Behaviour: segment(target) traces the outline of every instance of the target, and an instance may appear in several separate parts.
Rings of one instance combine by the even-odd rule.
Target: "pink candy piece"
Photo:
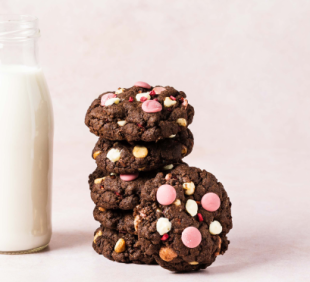
[[[135,173],[137,174],[120,174],[120,179],[124,181],[131,181],[136,179],[137,177],[138,179],[139,173]]]
[[[143,102],[142,106],[142,110],[145,112],[150,113],[160,112],[162,110],[162,106],[158,101],[152,100],[148,100],[144,102]]]
[[[101,106],[105,106],[105,102],[110,99],[113,98],[117,97],[117,95],[113,93],[109,93],[104,95],[101,97]]]
[[[163,205],[169,205],[173,203],[175,201],[176,197],[176,191],[174,187],[170,185],[165,184],[165,185],[160,186],[158,190],[157,189],[157,193],[156,197],[158,202]]]
[[[144,88],[149,89],[152,87],[148,84],[148,83],[140,81],[137,82],[133,85],[136,86]]]
[[[203,208],[208,211],[212,212],[216,211],[220,207],[221,203],[219,196],[217,194],[210,192],[211,193],[207,193],[202,197],[201,202]]]
[[[160,94],[161,92],[166,90],[166,88],[162,87],[155,87],[154,89],[153,87],[153,91],[157,94]]]
[[[194,248],[198,246],[201,242],[202,238],[200,231],[195,227],[187,227],[187,228],[183,230],[181,238],[184,245],[189,248]]]

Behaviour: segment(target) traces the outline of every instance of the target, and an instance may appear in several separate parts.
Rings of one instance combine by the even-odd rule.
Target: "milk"
[[[19,65],[0,65],[0,252],[17,252],[31,250],[45,246],[49,243],[51,236],[51,199],[53,128],[53,120],[51,102],[46,82],[42,70],[38,67],[31,67]]]

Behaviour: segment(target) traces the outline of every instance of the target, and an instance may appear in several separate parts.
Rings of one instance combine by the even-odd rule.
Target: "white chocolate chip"
[[[197,214],[198,210],[198,206],[196,202],[197,201],[195,201],[191,199],[189,199],[188,201],[187,199],[186,205],[185,207],[187,212],[192,216],[198,215]]]
[[[188,183],[183,183],[183,189],[185,189],[185,194],[188,195],[193,195],[195,191],[195,184],[192,182],[186,182]]]
[[[98,178],[94,180],[95,185],[96,184],[100,184],[102,181],[103,179],[104,181],[105,177],[101,177],[103,178]]]
[[[125,89],[124,88],[120,88],[114,92],[116,93],[114,94],[119,94],[123,93]]]
[[[117,124],[122,127],[122,126],[126,125],[127,121],[123,120],[122,121],[118,121]]]
[[[115,173],[110,173],[110,175],[118,175]]]
[[[181,205],[181,201],[178,199],[174,201],[176,202],[172,203],[177,206],[180,206]]]
[[[158,219],[156,225],[157,232],[161,235],[162,235],[169,232],[171,229],[171,222],[166,218],[162,217]]]
[[[166,97],[164,101],[164,107],[170,107],[176,104],[176,101],[171,99],[170,97]]]
[[[121,151],[117,149],[112,148],[112,150],[111,148],[107,154],[107,157],[110,161],[115,162],[119,160],[121,156]]]
[[[122,238],[120,238],[115,245],[114,249],[116,253],[120,253],[125,251],[126,247],[126,243],[124,239]]]
[[[165,170],[170,170],[174,167],[173,164],[169,164],[171,165],[167,165],[162,168]]]
[[[191,265],[198,265],[199,263],[195,261],[191,262],[188,263]]]
[[[148,154],[148,149],[146,147],[140,146],[135,146],[132,153],[133,153],[134,157],[139,158],[145,158]]]
[[[176,136],[176,134],[172,135],[170,135],[169,138],[175,138]]]
[[[119,104],[120,100],[119,98],[110,98],[112,99],[109,99],[105,102],[105,106],[109,106],[115,104]]]
[[[136,100],[139,101],[141,101],[139,100],[143,97],[147,98],[147,100],[150,100],[151,98],[152,97],[148,94],[151,92],[147,92],[145,93],[141,93],[136,95]]]
[[[176,123],[180,125],[181,126],[185,126],[183,127],[187,126],[187,122],[186,119],[182,118],[180,118],[176,120]]]
[[[101,236],[102,236],[102,231],[100,230],[95,234],[93,242],[96,243],[96,239]]]
[[[213,235],[217,235],[221,233],[222,231],[222,227],[220,223],[221,222],[219,222],[215,220],[215,221],[212,222],[209,227],[209,232]]]

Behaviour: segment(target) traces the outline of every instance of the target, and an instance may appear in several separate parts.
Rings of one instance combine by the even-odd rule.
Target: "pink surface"
[[[139,175],[139,173],[135,174],[120,174],[120,179],[124,181],[131,181],[137,179]]]
[[[202,197],[201,201],[201,204],[204,209],[208,211],[213,212],[215,211],[220,207],[221,203],[220,199],[218,195],[214,193],[207,193]]]
[[[117,95],[113,93],[109,93],[104,95],[101,97],[101,105],[104,106],[105,106],[106,101],[112,98],[118,97],[117,96]]]
[[[0,281],[76,281],[99,281],[103,276],[105,281],[148,282],[169,281],[173,282],[202,281],[232,282],[249,281],[310,281],[310,275],[309,175],[310,161],[310,69],[310,2],[306,0],[293,1],[283,0],[231,1],[189,0],[121,0],[115,1],[83,0],[1,0],[0,13],[32,14],[38,16],[41,32],[39,53],[53,101],[55,121],[55,135],[53,207],[53,235],[50,247],[46,252],[25,256],[0,256]],[[97,255],[91,248],[93,233],[99,225],[92,216],[94,205],[90,199],[87,177],[96,167],[91,151],[98,139],[84,124],[85,112],[95,97],[104,92],[132,86],[137,80],[147,81],[152,85],[171,85],[186,93],[190,104],[195,107],[195,116],[190,128],[196,138],[193,152],[183,161],[213,173],[224,186],[232,202],[233,228],[228,237],[231,243],[226,254],[218,257],[215,263],[206,270],[193,274],[173,274],[157,266],[118,264]]]
[[[170,185],[165,184],[165,185],[160,186],[157,191],[156,197],[158,202],[163,205],[169,205],[173,203],[175,201],[176,197],[176,191],[174,187]]]
[[[189,248],[194,248],[198,246],[201,242],[202,237],[200,231],[195,227],[188,227],[183,230],[181,238],[184,245]]]
[[[142,107],[143,111],[148,112],[146,113],[151,113],[160,112],[162,109],[162,105],[158,102],[154,100],[148,100],[144,102],[143,101]]]
[[[141,87],[148,89],[152,88],[151,87],[148,83],[140,81],[137,82],[133,85]]]

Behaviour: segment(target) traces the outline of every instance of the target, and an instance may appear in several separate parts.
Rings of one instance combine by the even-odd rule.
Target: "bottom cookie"
[[[127,233],[125,234],[106,228],[100,227],[95,231],[94,236],[93,247],[96,252],[113,261],[125,263],[146,264],[156,264],[156,263],[153,257],[142,252],[138,241],[137,236]]]

